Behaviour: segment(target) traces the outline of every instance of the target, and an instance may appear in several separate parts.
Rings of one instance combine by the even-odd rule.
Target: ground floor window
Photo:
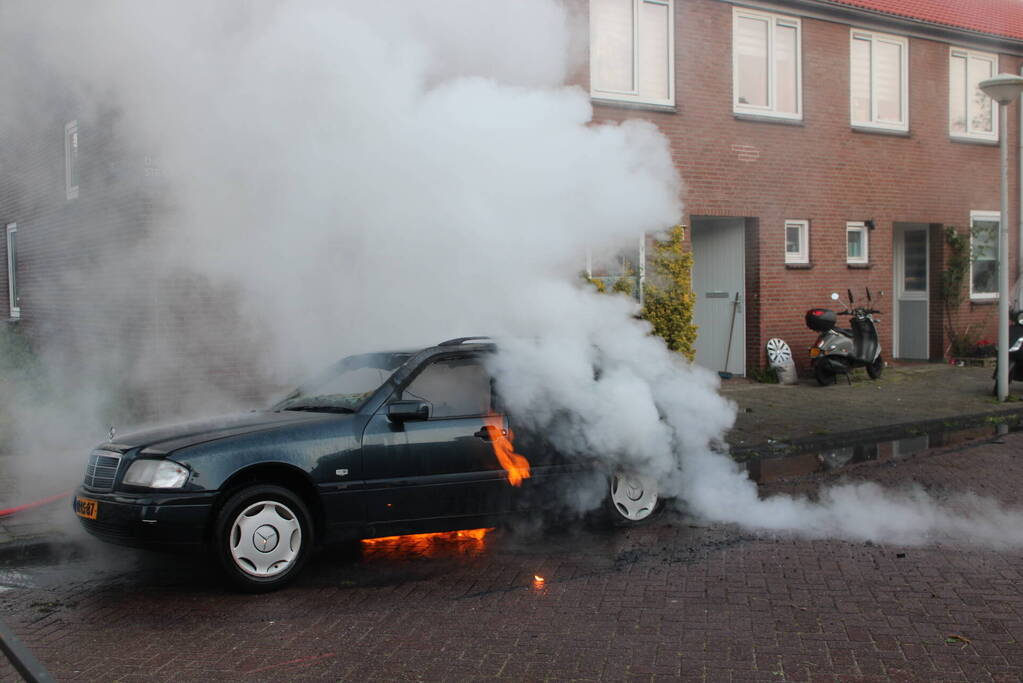
[[[971,211],[970,218],[971,259],[970,296],[975,299],[998,298],[998,256],[1000,213],[987,211]]]
[[[634,247],[606,251],[588,250],[586,257],[586,277],[604,291],[624,293],[634,297],[642,303],[642,292],[645,279],[645,261],[646,239],[645,235],[640,235]]]
[[[809,224],[807,220],[785,220],[785,264],[805,264],[809,263],[808,236],[808,228]]]
[[[20,318],[20,309],[17,282],[17,246],[16,241],[17,229],[17,225],[13,223],[6,226],[6,243],[8,276],[9,302],[10,318]]]
[[[847,222],[847,263],[854,264],[863,264],[868,263],[868,236],[866,226],[864,222]]]

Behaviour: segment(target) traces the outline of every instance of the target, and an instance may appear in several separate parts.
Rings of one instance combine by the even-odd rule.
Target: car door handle
[[[484,427],[472,435],[485,441],[493,441],[492,430],[486,427]],[[507,436],[507,429],[501,429],[500,431],[502,436]]]

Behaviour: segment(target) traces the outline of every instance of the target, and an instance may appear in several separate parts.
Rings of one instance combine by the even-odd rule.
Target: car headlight
[[[189,470],[177,463],[169,460],[143,459],[132,463],[121,482],[128,485],[152,488],[181,488],[189,478]]]

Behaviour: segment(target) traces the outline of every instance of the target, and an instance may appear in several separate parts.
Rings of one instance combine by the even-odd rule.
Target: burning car
[[[160,549],[204,549],[214,554],[232,582],[246,591],[265,591],[280,587],[296,576],[316,544],[395,535],[490,527],[508,514],[558,505],[558,494],[577,478],[597,471],[607,478],[606,511],[613,523],[629,525],[648,520],[662,503],[654,479],[620,472],[601,472],[596,462],[563,457],[532,435],[516,438],[501,407],[485,359],[497,349],[485,338],[459,338],[417,351],[362,354],[345,358],[264,412],[120,435],[91,452],[84,481],[74,496],[73,509],[88,532],[108,542]]]

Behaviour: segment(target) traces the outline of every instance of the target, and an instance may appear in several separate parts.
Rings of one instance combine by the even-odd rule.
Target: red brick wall
[[[970,210],[999,210],[998,146],[953,142],[948,135],[948,43],[909,36],[909,136],[854,132],[849,125],[849,24],[802,17],[803,121],[797,125],[736,119],[732,112],[732,5],[718,0],[676,0],[676,112],[649,111],[595,104],[595,117],[601,121],[640,117],[653,121],[671,140],[674,157],[684,181],[685,220],[694,215],[757,217],[760,249],[747,249],[758,260],[759,286],[750,285],[747,313],[748,368],[761,367],[766,361],[763,345],[769,337],[784,337],[801,360],[815,335],[803,325],[803,314],[808,307],[828,304],[830,291],[883,292],[881,334],[886,356],[892,350],[892,223],[907,222],[968,226]],[[784,263],[783,220],[809,219],[811,269],[788,269]],[[869,235],[870,268],[847,267],[845,256],[845,222],[872,218],[876,227]],[[962,324],[972,323],[995,337],[996,305],[965,303],[959,316]],[[1015,165],[1016,151],[1011,151],[1010,281],[1015,279],[1019,207]],[[944,345],[933,338],[940,328],[940,305],[931,298],[932,359],[942,356]],[[1010,150],[1017,146],[1018,112],[1015,105],[1009,109]],[[1018,72],[1022,60],[1002,54],[1000,71]],[[940,276],[938,261],[932,260],[932,289]],[[747,161],[736,150],[755,151],[756,161]]]
[[[147,178],[145,155],[124,148],[119,116],[112,112],[84,113],[72,103],[46,103],[35,118],[25,118],[21,126],[0,128],[0,225],[18,223],[18,281],[21,304],[21,320],[9,324],[6,239],[0,240],[0,325],[12,324],[34,342],[48,364],[62,363],[77,370],[78,380],[96,389],[88,394],[117,397],[134,418],[189,408],[182,399],[253,400],[268,388],[239,310],[236,293],[189,273],[171,269],[148,238],[156,227],[172,229],[162,217],[160,179]],[[79,196],[68,201],[65,186],[64,124],[77,118],[80,137]],[[111,419],[129,421],[121,415],[111,414]]]

